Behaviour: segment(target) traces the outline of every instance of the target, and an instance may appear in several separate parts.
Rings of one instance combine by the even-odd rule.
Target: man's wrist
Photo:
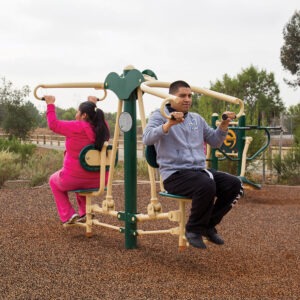
[[[224,126],[223,124],[223,126],[221,125],[220,124],[219,129],[225,132],[229,131],[228,130],[228,126]]]
[[[162,126],[162,129],[164,133],[168,133],[169,130],[171,126],[170,126],[168,122],[166,124],[165,122]]]

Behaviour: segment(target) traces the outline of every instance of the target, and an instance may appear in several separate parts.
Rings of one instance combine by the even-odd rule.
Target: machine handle
[[[107,95],[107,93],[106,89],[104,89],[104,83],[90,82],[86,83],[70,83],[50,84],[41,84],[36,87],[35,88],[33,93],[36,99],[44,101],[45,100],[44,97],[39,97],[37,94],[37,90],[40,88],[93,88],[97,90],[101,90],[100,89],[104,90],[104,93],[103,97],[101,98],[97,98],[97,101],[101,101],[105,99]]]

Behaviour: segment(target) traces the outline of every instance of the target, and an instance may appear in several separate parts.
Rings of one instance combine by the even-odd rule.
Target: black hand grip
[[[222,120],[227,120],[228,119],[228,115],[226,114],[222,114]],[[233,119],[237,118],[236,117],[236,115],[235,115]]]
[[[177,119],[173,116],[175,115],[171,115],[171,120],[175,120]]]
[[[222,114],[222,120],[226,120],[228,117],[228,115],[226,114]]]
[[[43,97],[40,99],[43,101],[45,101],[45,98]]]

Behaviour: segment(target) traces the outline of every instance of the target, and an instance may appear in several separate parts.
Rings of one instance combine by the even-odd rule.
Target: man
[[[207,143],[216,148],[221,146],[227,134],[228,127],[230,122],[236,115],[232,112],[224,112],[229,117],[222,121],[217,129],[212,129],[200,115],[193,112],[189,112],[192,102],[192,92],[190,87],[185,81],[176,81],[171,84],[169,90],[169,94],[175,95],[179,100],[176,104],[174,100],[165,106],[165,112],[171,115],[171,119],[165,119],[161,114],[159,110],[153,112],[145,129],[143,136],[143,142],[147,145],[154,145],[157,153],[157,160],[165,189],[170,193],[185,196],[193,199],[189,218],[186,227],[186,238],[191,245],[197,248],[205,249],[206,245],[203,241],[203,236],[212,242],[219,245],[224,244],[224,240],[217,234],[216,225],[220,223],[223,217],[237,201],[243,191],[241,181],[236,177],[229,174],[211,169],[212,170],[206,170],[206,157],[204,151],[204,145]]]

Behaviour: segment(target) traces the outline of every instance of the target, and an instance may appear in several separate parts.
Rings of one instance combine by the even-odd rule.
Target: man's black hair
[[[169,94],[170,94],[174,95],[178,90],[178,89],[182,87],[186,88],[190,88],[189,84],[184,81],[180,80],[176,81],[172,83],[171,84],[169,88]]]

